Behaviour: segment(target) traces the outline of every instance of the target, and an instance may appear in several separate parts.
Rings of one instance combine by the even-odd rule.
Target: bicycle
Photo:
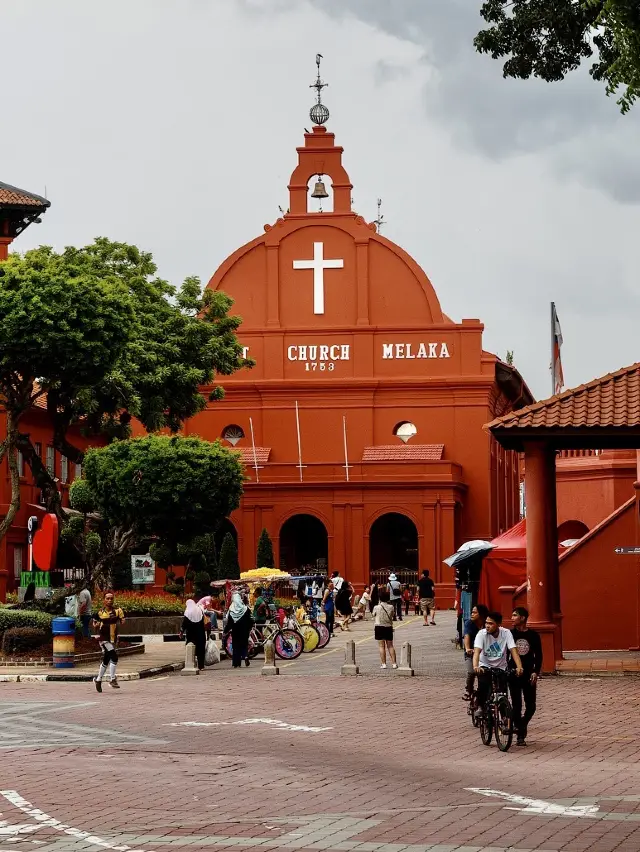
[[[513,713],[507,692],[507,672],[502,670],[483,668],[482,673],[491,675],[491,691],[484,708],[484,712],[478,721],[480,729],[481,739],[484,745],[489,746],[494,732],[499,751],[506,752],[511,747],[513,736]]]
[[[288,628],[281,628],[277,622],[268,622],[252,626],[249,636],[248,656],[254,658],[269,639],[273,641],[276,655],[282,659],[293,660],[300,656],[304,647],[304,637],[296,630]],[[228,656],[232,657],[232,636],[229,632],[225,641],[225,650]]]
[[[473,727],[476,728],[480,725],[480,720],[476,716],[476,711],[480,709],[477,698],[477,692],[475,689],[471,692],[468,704],[467,713],[470,715]]]
[[[315,618],[309,613],[305,620],[301,622],[294,616],[290,619],[293,623],[293,629],[297,630],[304,638],[304,646],[303,651],[306,653],[311,653],[317,648],[322,649],[327,645],[331,637],[328,629],[324,623]]]

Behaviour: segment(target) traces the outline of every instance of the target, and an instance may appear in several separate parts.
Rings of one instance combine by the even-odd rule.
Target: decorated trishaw
[[[289,584],[290,575],[276,570],[262,568],[241,573],[240,579],[215,581],[211,584],[214,590],[224,591],[226,612],[231,604],[232,595],[237,592],[253,612],[257,596],[256,591],[261,588],[263,599],[269,608],[270,616],[265,623],[254,624],[249,637],[249,656],[254,658],[269,640],[273,641],[275,652],[281,659],[292,660],[300,656],[304,648],[304,636],[300,631],[286,627],[282,627],[275,617],[275,607],[273,602],[279,584]],[[232,636],[228,634],[224,644],[227,655],[232,656]]]

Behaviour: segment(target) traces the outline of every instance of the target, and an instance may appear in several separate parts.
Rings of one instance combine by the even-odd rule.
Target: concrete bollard
[[[415,673],[412,667],[412,650],[411,645],[408,641],[402,644],[401,653],[401,662],[397,672],[398,675],[413,677]]]
[[[185,665],[181,672],[182,675],[199,675],[199,671],[196,665],[195,650],[195,645],[192,643],[187,643],[185,647]]]
[[[347,640],[345,647],[345,662],[341,669],[341,675],[359,675],[359,669],[356,664],[355,653],[355,644],[354,640]]]
[[[279,669],[276,665],[275,660],[275,648],[273,640],[269,639],[264,644],[265,661],[260,673],[265,676],[274,675],[279,675]]]

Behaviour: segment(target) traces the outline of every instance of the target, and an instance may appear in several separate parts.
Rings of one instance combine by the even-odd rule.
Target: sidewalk
[[[145,653],[122,657],[118,665],[118,678],[123,681],[136,680],[164,672],[178,671],[184,667],[184,642],[145,641]],[[21,668],[14,666],[0,666],[0,682],[69,681],[91,681],[95,675],[99,664],[96,661],[77,665],[69,669],[58,669],[47,666],[32,666]]]

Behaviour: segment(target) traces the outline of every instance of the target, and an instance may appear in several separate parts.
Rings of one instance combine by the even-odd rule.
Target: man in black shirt
[[[435,600],[434,583],[430,576],[430,571],[425,569],[423,572],[418,584],[419,588],[419,594],[421,610],[424,618],[424,626],[429,626],[429,616],[431,613],[431,624],[435,625]]]
[[[536,711],[536,692],[537,682],[542,666],[542,647],[539,634],[528,626],[527,622],[529,614],[527,609],[523,607],[516,607],[512,614],[512,634],[521,659],[524,672],[522,677],[510,676],[510,691],[518,746],[526,746],[526,740],[528,724]],[[523,698],[525,706],[524,716],[522,712]]]

